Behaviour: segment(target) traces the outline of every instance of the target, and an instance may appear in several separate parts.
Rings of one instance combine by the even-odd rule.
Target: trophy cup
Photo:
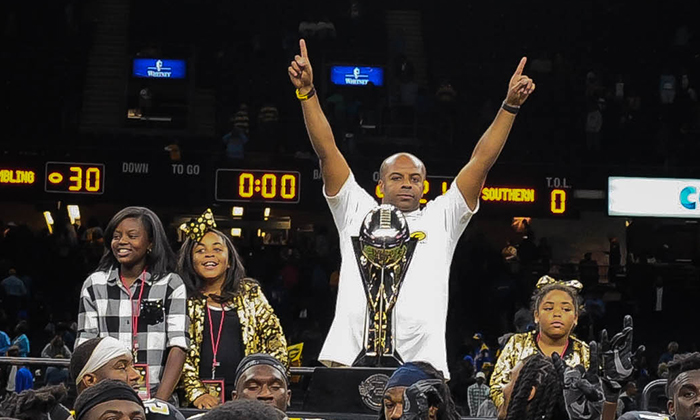
[[[351,238],[367,300],[367,316],[364,329],[363,347],[352,366],[393,367],[400,366],[403,362],[396,349],[394,334],[393,315],[392,311],[397,300],[400,289],[417,243],[417,239],[411,237],[407,222],[402,212],[390,204],[382,204],[369,212],[362,223],[359,236]]]

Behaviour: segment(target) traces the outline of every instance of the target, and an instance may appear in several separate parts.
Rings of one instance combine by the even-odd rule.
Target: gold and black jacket
[[[537,334],[536,330],[531,332],[515,334],[510,338],[501,352],[491,377],[490,386],[490,396],[495,405],[499,407],[504,403],[503,388],[507,385],[510,380],[510,372],[516,366],[518,362],[536,353],[541,353],[536,340]],[[573,367],[582,364],[587,369],[589,365],[590,356],[589,347],[586,343],[576,338],[570,336],[568,346],[563,357],[564,361],[567,366]]]
[[[236,310],[241,326],[241,334],[245,355],[257,353],[267,353],[281,361],[284,365],[288,367],[288,357],[286,340],[279,320],[262,292],[258,283],[249,279],[244,279],[240,288],[240,292],[233,299],[231,304]],[[188,405],[192,404],[197,398],[207,392],[206,386],[201,382],[199,369],[201,344],[203,340],[206,308],[206,298],[190,297],[187,302],[187,312],[190,319],[189,332],[190,344],[180,381],[180,386],[184,391],[184,395]]]

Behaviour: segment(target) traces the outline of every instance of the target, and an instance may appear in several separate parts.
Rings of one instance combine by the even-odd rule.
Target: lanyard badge
[[[215,339],[213,320],[210,307],[207,304],[207,313],[209,321],[209,330],[213,356],[211,374],[211,380],[202,380],[202,382],[207,388],[209,394],[220,398],[222,404],[224,403],[225,397],[225,391],[224,380],[220,379],[216,379],[216,368],[220,366],[220,363],[217,358],[226,312],[225,308],[222,307],[221,318],[218,328],[218,332]]]
[[[138,322],[140,314],[141,303],[144,290],[145,276],[147,268],[145,266],[141,274],[137,279],[141,278],[141,283],[139,289],[138,300],[134,301],[129,287],[127,287],[124,277],[120,275],[121,281],[127,292],[131,305],[132,346],[133,360],[136,365],[138,362],[138,351],[139,347],[138,338]]]
[[[210,338],[211,340],[213,356],[212,369],[212,373],[211,378],[213,381],[216,377],[216,368],[221,365],[217,360],[217,356],[221,337],[223,326],[225,319],[226,312],[223,307],[222,310],[221,320],[218,329],[218,333],[215,341],[214,337],[214,333],[213,320],[211,314],[211,310],[207,304],[207,311],[209,319]]]
[[[150,391],[150,380],[148,364],[134,364],[133,366],[135,370],[139,373],[139,380],[138,378],[136,389],[139,396],[142,400],[147,400],[151,398]]]
[[[220,399],[222,405],[225,401],[225,387],[223,379],[216,379],[212,380],[204,380],[200,381],[205,385],[209,394]]]

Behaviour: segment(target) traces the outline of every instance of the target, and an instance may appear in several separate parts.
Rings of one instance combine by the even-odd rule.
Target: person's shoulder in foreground
[[[169,403],[158,399],[153,398],[143,401],[147,420],[185,420],[185,418],[176,407]]]
[[[667,414],[659,413],[644,411],[630,411],[621,415],[617,420],[669,420],[672,418]]]

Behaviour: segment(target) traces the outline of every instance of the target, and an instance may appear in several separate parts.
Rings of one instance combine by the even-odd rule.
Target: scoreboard
[[[0,197],[5,201],[41,202],[71,199],[79,204],[108,203],[135,205],[163,205],[200,208],[215,204],[242,204],[291,206],[312,211],[325,209],[320,172],[315,162],[298,160],[283,164],[251,167],[239,163],[232,164],[209,157],[203,159],[173,162],[168,159],[155,159],[145,156],[135,159],[131,154],[127,160],[112,155],[102,159],[95,158],[47,159],[20,157],[14,159],[4,156],[0,162]],[[574,198],[571,178],[549,174],[520,173],[495,167],[479,196],[481,214],[561,218],[578,217],[578,207]],[[454,182],[454,176],[440,175],[429,175],[424,183],[422,205],[445,193]],[[377,166],[352,167],[359,184],[381,201],[382,195],[377,183],[378,177]]]
[[[138,160],[102,159],[43,160],[22,158],[4,159],[0,161],[0,196],[3,200],[28,201],[71,200],[84,203],[97,202],[189,205],[205,206],[217,202],[221,202],[300,205],[302,198],[304,174],[314,171],[297,167],[281,168],[239,168],[207,160],[183,162],[143,158]]]
[[[299,203],[300,199],[301,174],[296,171],[263,170],[243,169],[220,169],[216,171],[215,197],[217,201],[229,202]]]
[[[47,162],[45,166],[45,191],[49,193],[67,193],[90,194],[102,194],[104,191],[104,179],[105,173],[104,164],[88,163],[62,162]]]
[[[527,182],[522,181],[523,176],[518,176],[507,182],[503,177],[497,178],[503,181],[487,182],[483,188],[479,197],[481,212],[495,212],[495,214],[503,214],[517,216],[548,217],[560,218],[575,217],[579,214],[572,202],[573,196],[570,181],[566,178],[548,176],[534,179]],[[454,181],[454,177],[428,175],[424,182],[423,197],[420,204],[424,204],[446,192]],[[378,185],[374,188],[375,196],[380,200],[383,196]]]

